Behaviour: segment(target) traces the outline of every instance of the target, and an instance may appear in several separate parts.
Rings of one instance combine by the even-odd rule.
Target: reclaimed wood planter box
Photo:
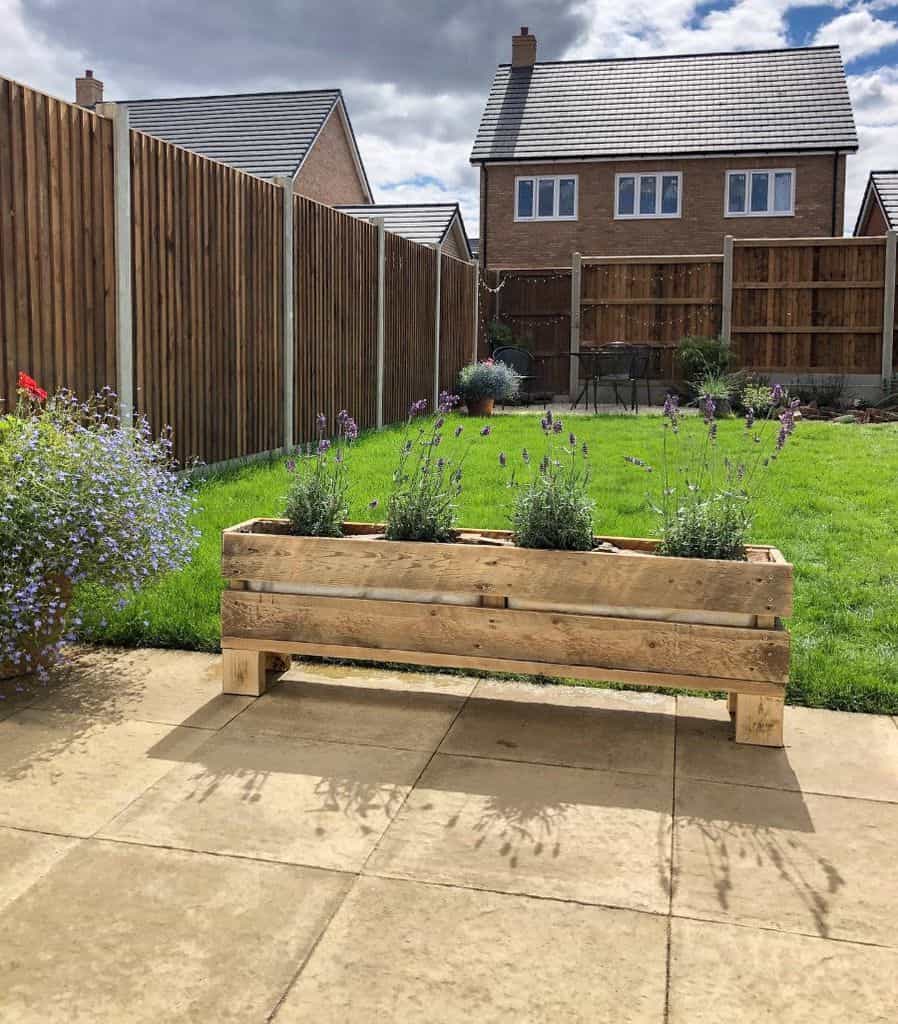
[[[224,658],[224,692],[258,695],[265,691],[267,669],[285,667],[284,656],[305,655],[556,676],[659,687],[728,691],[738,742],[782,746],[783,702],[789,667],[789,637],[780,620],[792,611],[792,568],[774,548],[751,546],[747,562],[658,557],[652,540],[609,538],[618,551],[566,552],[525,549],[510,545],[510,534],[498,531],[461,531],[457,544],[395,542],[376,537],[383,527],[348,523],[344,539],[292,537],[285,520],[253,519],[223,532],[222,574],[229,583],[222,596],[222,646]]]

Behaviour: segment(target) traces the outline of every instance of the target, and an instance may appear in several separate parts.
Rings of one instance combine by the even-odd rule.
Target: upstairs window
[[[516,178],[515,221],[536,220],[577,220],[577,202],[578,180],[576,176],[535,176]]]
[[[794,169],[777,169],[772,170],[741,170],[726,172],[725,216],[794,216]]]
[[[615,176],[615,217],[619,219],[640,218],[677,218],[681,216],[681,183],[682,175],[678,172],[652,172],[635,174],[619,174]]]

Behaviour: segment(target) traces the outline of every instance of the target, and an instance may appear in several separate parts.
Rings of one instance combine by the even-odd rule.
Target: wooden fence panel
[[[217,462],[277,448],[281,444],[282,404],[282,192],[276,186],[139,132],[131,132],[135,404],[157,430],[166,424],[173,427],[178,458]]]
[[[430,408],[433,394],[435,344],[436,288],[436,253],[434,249],[418,245],[388,231],[385,237],[385,356],[384,411],[385,422],[395,422],[404,418],[411,403],[425,397]]]
[[[740,367],[762,371],[828,374],[877,374],[881,372],[885,247],[884,238],[861,239],[779,240],[735,240],[732,326],[734,350]]]
[[[474,344],[473,308],[476,267],[443,253],[441,258],[440,353],[440,389],[454,391],[459,370],[472,360]]]
[[[480,319],[484,337],[488,323],[495,319],[511,328],[515,344],[527,348],[534,356],[536,381],[533,386],[533,393],[560,394],[568,391],[569,373],[571,282],[569,270],[499,272],[487,275],[486,280],[491,288],[500,287],[495,293],[481,287],[480,302]],[[480,350],[481,359],[489,354],[483,341]]]
[[[373,226],[301,196],[294,196],[294,317],[296,352],[295,359],[295,432],[298,442],[314,440],[317,435],[315,422],[318,412],[323,413],[332,427],[336,413],[345,407],[363,428],[376,424],[377,322],[377,229]]]
[[[0,396],[6,409],[14,405],[17,371],[31,373],[47,390],[66,385],[84,398],[106,385],[116,386],[112,124],[96,115],[0,77]]]

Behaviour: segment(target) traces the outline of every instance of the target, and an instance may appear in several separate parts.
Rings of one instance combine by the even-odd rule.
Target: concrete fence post
[[[378,429],[384,427],[384,390],[385,368],[385,221],[383,217],[371,218],[371,222],[377,229],[377,308],[376,339],[376,425]]]
[[[722,281],[721,312],[721,338],[727,345],[731,345],[732,329],[733,268],[734,256],[734,238],[730,234],[724,237]]]
[[[282,189],[283,197],[282,231],[283,243],[282,324],[283,417],[283,447],[287,450],[292,449],[295,443],[295,376],[294,287],[294,221],[293,180],[288,177],[277,177],[274,182]]]
[[[434,334],[435,334],[434,355],[433,409],[437,410],[440,388],[440,339],[441,317],[441,280],[442,258],[442,243],[437,243],[434,247],[436,259],[435,313]]]
[[[883,389],[887,390],[894,372],[893,357],[896,278],[896,242],[898,242],[898,232],[890,230],[886,234],[884,281],[882,348],[881,364]]]
[[[116,385],[120,406],[120,414],[124,422],[130,422],[135,410],[132,278],[132,244],[130,134],[128,109],[115,103],[104,103],[97,106],[97,113],[111,120],[113,127],[113,180],[114,202],[115,285],[117,378]]]
[[[478,358],[479,340],[480,294],[480,274],[478,261],[470,264],[473,280],[473,334],[472,361],[476,362]]]
[[[573,403],[579,393],[579,360],[577,356],[580,350],[581,306],[581,278],[582,258],[580,253],[572,253],[571,276],[570,354],[569,381],[570,398]]]

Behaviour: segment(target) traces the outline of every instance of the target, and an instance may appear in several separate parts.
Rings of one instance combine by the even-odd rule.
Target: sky
[[[105,0],[91,17],[91,4],[69,0],[0,0],[0,74],[57,96],[74,99],[74,77],[90,67],[105,84],[106,100],[198,94],[341,87],[377,202],[460,201],[469,233],[477,235],[477,172],[468,164],[471,147],[496,64],[510,61],[511,37],[523,23],[537,36],[539,60],[649,55],[839,43],[845,63],[860,141],[859,154],[849,157],[845,228],[851,230],[869,169],[898,168],[898,1],[728,0],[565,0],[538,3],[527,0],[384,0],[376,4],[331,0],[187,0]]]

